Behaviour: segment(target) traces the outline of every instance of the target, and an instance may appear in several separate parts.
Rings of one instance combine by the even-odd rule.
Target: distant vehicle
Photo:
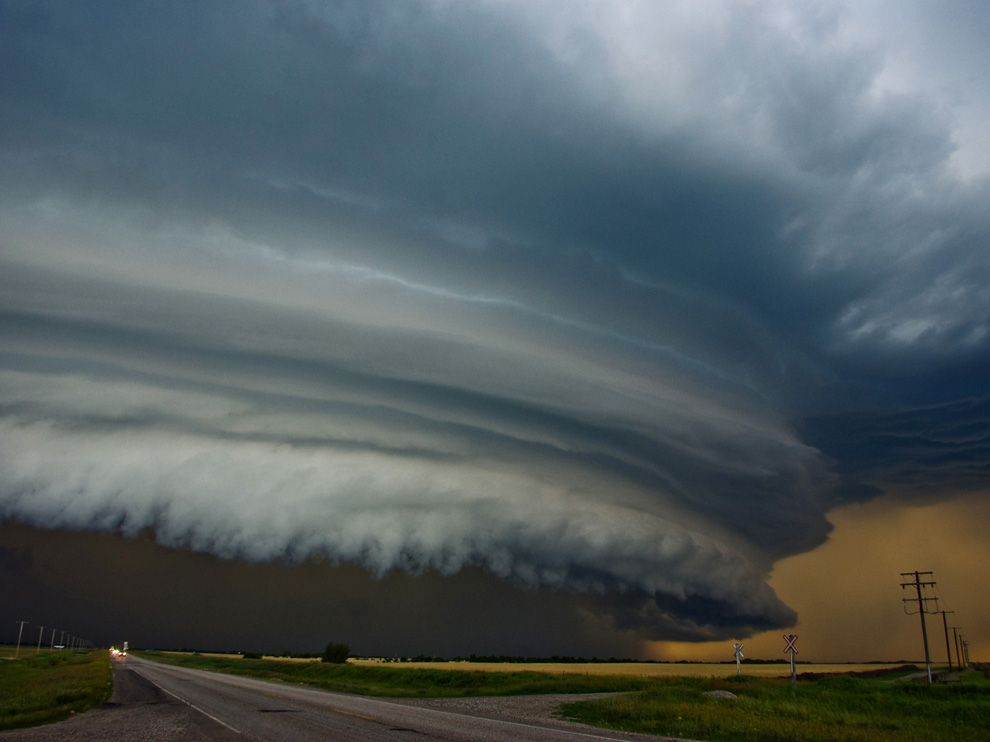
[[[111,655],[115,657],[126,656],[127,652],[127,644],[125,641],[124,649],[118,649],[114,646],[111,646],[109,650]]]

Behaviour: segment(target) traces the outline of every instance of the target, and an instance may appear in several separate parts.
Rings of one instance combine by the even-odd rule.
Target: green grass
[[[99,704],[108,698],[111,686],[111,673],[108,655],[105,651],[44,651],[37,655],[35,649],[22,647],[20,659],[13,659],[14,649],[0,651],[0,730],[36,725],[61,720]]]
[[[800,683],[793,691],[786,680],[746,678],[740,681],[691,678],[659,679],[646,691],[599,700],[566,704],[561,708],[565,718],[611,729],[722,742],[904,742],[945,740],[983,742],[990,739],[990,683],[981,673],[968,672],[961,683],[931,686],[922,683],[838,677]],[[716,700],[701,695],[706,690],[727,689],[738,695],[738,700]]]
[[[138,655],[159,661],[193,668],[238,674],[257,678],[309,685],[327,690],[375,696],[408,697],[451,697],[553,693],[572,693],[640,690],[652,686],[650,679],[614,676],[569,675],[521,671],[508,672],[462,671],[387,667],[367,667],[308,662],[228,658],[153,652],[142,652]]]

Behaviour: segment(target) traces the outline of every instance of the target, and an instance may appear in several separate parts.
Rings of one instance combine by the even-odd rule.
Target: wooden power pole
[[[914,586],[916,597],[902,599],[905,604],[910,602],[917,601],[921,625],[928,683],[932,684],[933,680],[925,616],[927,612],[927,602],[935,599],[931,597],[926,597],[923,592],[923,588],[932,587],[936,584],[934,580],[922,581],[921,576],[933,576],[933,571],[916,571],[912,572],[901,573],[901,577],[913,577],[912,581],[901,583],[902,589]],[[909,615],[913,612],[905,608]]]

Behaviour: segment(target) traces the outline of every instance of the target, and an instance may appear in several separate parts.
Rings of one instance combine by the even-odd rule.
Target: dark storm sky
[[[617,647],[636,639],[711,639],[792,624],[795,615],[765,582],[775,560],[820,546],[829,533],[828,510],[889,491],[928,501],[985,487],[990,467],[990,163],[987,5],[980,3],[406,3],[0,3],[0,518],[8,520],[5,569],[28,585],[33,553],[70,538],[98,571],[97,537],[49,532],[56,529],[152,537],[175,552],[117,538],[106,563],[137,554],[188,577],[208,558],[220,583],[269,570],[328,569],[387,617],[383,586],[436,580],[439,611],[470,584],[552,614],[558,604],[611,628]],[[517,622],[517,646],[536,647],[547,632]],[[263,599],[284,604],[274,586]]]

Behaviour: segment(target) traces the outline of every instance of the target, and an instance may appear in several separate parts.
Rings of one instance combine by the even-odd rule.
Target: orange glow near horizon
[[[990,659],[990,588],[985,567],[990,564],[990,502],[985,493],[975,493],[934,503],[908,504],[889,496],[859,505],[851,505],[829,514],[835,529],[826,543],[810,552],[778,562],[769,581],[783,600],[796,609],[800,617],[795,628],[769,632],[743,639],[747,658],[784,659],[782,633],[798,633],[799,660],[822,661],[923,660],[920,618],[903,614],[900,572],[932,569],[941,606],[957,613],[948,616],[950,626],[957,624],[970,642],[970,656],[974,661]],[[732,660],[732,642],[654,642],[646,645],[651,656],[669,660]],[[928,615],[929,644],[933,662],[943,664],[947,660],[942,615]]]

